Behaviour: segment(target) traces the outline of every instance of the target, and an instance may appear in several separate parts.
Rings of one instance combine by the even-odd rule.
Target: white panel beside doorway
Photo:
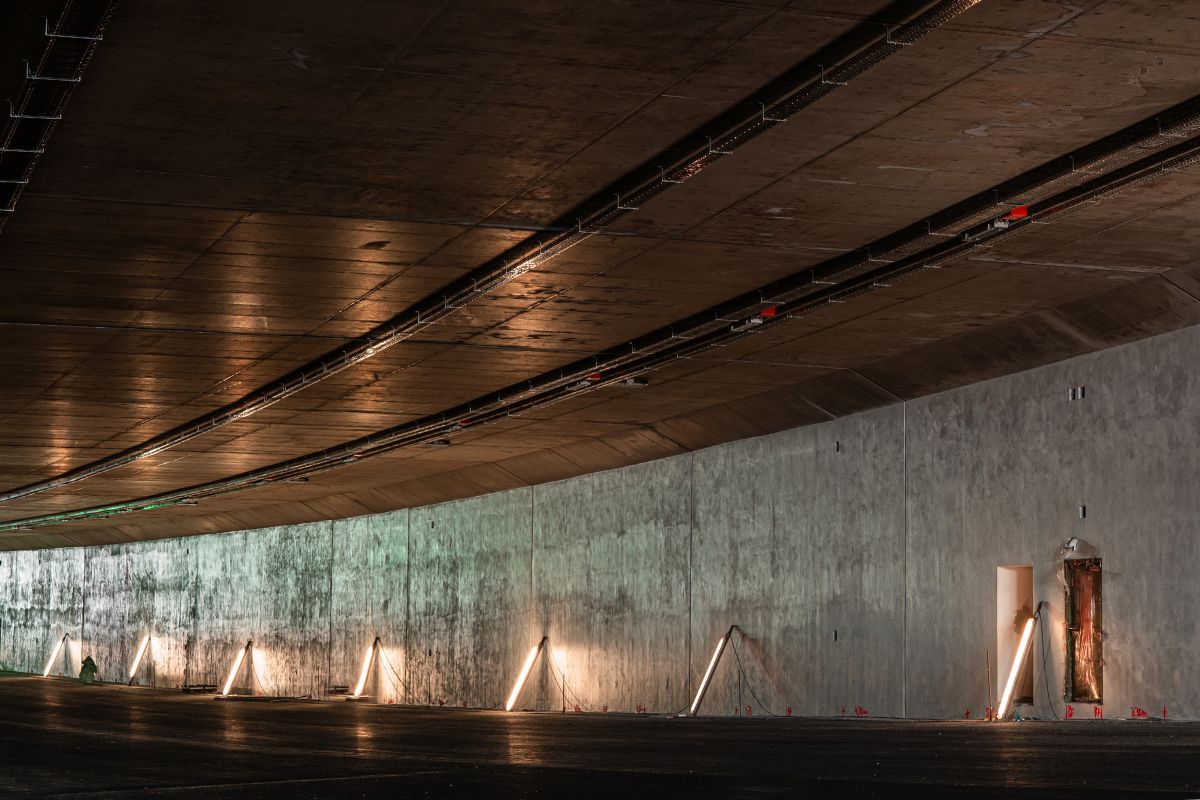
[[[993,678],[997,699],[1002,693],[1016,654],[1025,622],[1033,614],[1033,565],[1012,565],[997,567],[996,613],[997,655]],[[1023,674],[1014,690],[1014,703],[1032,702],[1033,690],[1033,671],[1030,666],[1033,648],[1029,649]]]

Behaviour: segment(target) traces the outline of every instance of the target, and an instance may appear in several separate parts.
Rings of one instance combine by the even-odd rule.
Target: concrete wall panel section
[[[1079,468],[1080,498],[1088,506],[1087,518],[1077,525],[1084,548],[1094,548],[1104,560],[1105,693],[1108,709],[1123,716],[1136,706],[1156,715],[1166,706],[1169,716],[1200,718],[1200,665],[1194,655],[1200,648],[1200,597],[1195,576],[1200,572],[1200,382],[1196,356],[1200,349],[1200,332],[1195,328],[1154,340],[1152,347],[1127,347],[1065,366],[1055,375],[1089,385],[1085,401],[1080,404]]]
[[[83,549],[84,582],[87,587],[83,618],[81,642],[84,655],[90,655],[97,664],[100,678],[105,681],[120,682],[127,677],[127,669],[137,642],[137,633],[130,621],[131,615],[145,607],[145,600],[132,584],[130,577],[130,555],[123,544]],[[150,603],[152,609],[153,595],[151,586]]]
[[[677,711],[688,703],[688,629],[690,505],[690,458],[676,458],[534,488],[534,551],[535,619],[550,638],[547,668],[535,676],[542,695],[549,695],[549,708],[622,711]]]
[[[65,632],[71,635],[52,669],[52,674],[78,675],[83,656],[82,647],[84,609],[84,558],[86,551],[79,549],[64,549],[46,552],[39,560],[39,582],[44,588],[47,605],[46,625],[42,637],[42,652],[49,653],[52,646]],[[34,661],[35,670],[39,671],[45,666]]]
[[[530,646],[543,635],[543,628],[531,617],[532,513],[530,490],[521,490],[412,510],[410,518],[410,584],[407,683],[414,703],[439,706],[493,707],[502,704]]]
[[[999,703],[999,686],[1010,665],[996,663],[996,567],[1032,565],[1035,601],[1046,601],[1045,632],[1049,639],[1061,627],[1062,597],[1056,583],[1059,545],[1069,537],[1078,489],[1070,465],[1072,426],[1048,424],[1054,403],[1065,402],[1066,391],[1047,394],[1038,387],[1006,385],[992,397],[994,404],[979,405],[968,393],[957,393],[910,405],[908,458],[910,487],[908,552],[909,598],[909,712],[918,716],[947,717],[978,716],[989,705],[988,663],[993,673],[992,704]],[[1034,695],[1044,700],[1047,677],[1041,677],[1040,640],[1035,675],[1041,689]],[[1049,676],[1049,684],[1058,694],[1062,677]]]
[[[378,635],[383,650],[370,666],[364,692],[384,703],[412,702],[405,691],[408,579],[409,511],[405,511],[335,521],[332,532],[333,559],[332,572],[332,627],[330,673],[332,683],[354,688],[364,659],[364,652]]]
[[[297,696],[320,696],[328,683],[330,615],[331,524],[317,523],[187,540],[194,557],[196,579],[194,583],[195,630],[190,641],[189,683],[224,684],[237,653],[249,640],[254,642],[254,658],[246,663],[232,686],[256,693]]]
[[[254,663],[258,679],[268,694],[310,697],[320,697],[329,685],[331,618],[332,533],[333,523],[323,522],[269,529],[249,538],[247,544],[256,550],[260,563],[258,604],[259,608],[258,626],[254,633]]]
[[[48,642],[53,633],[49,627],[49,582],[39,563],[45,556],[37,551],[11,551],[0,556],[0,669],[24,672],[41,672],[49,655]]]
[[[1065,655],[1064,595],[1061,580],[1063,546],[1074,536],[1079,542],[1073,554],[1103,558],[1105,714],[1128,717],[1135,708],[1194,718],[1200,714],[1200,695],[1188,689],[1200,678],[1196,664],[1184,655],[1200,643],[1197,593],[1187,588],[1200,563],[1197,541],[1200,495],[1193,486],[1200,467],[1200,411],[1194,355],[1200,343],[1200,330],[1190,329],[909,404],[909,712],[918,716],[953,717],[987,705],[986,652],[995,640],[995,569],[1008,563],[1034,566],[1035,600],[1047,603],[1034,658],[1035,715],[1064,715],[1063,678]],[[1074,710],[1077,717],[1095,715],[1089,703]],[[1070,399],[1071,388],[1084,388],[1082,399]],[[992,665],[1005,675],[1010,664]]]
[[[700,681],[717,640],[733,623],[740,628],[717,669],[701,711],[719,714],[760,713],[834,715],[857,708],[892,717],[902,714],[903,630],[903,517],[902,408],[893,408],[697,453],[695,472],[696,522],[693,543],[693,675]]]
[[[333,522],[96,548],[0,553],[0,668],[40,673],[55,640],[72,635],[54,671],[74,675],[85,651],[98,660],[103,678],[123,681],[140,636],[154,633],[151,660],[138,677],[144,685],[222,684],[238,650],[254,639],[257,657],[234,685],[262,693],[322,696],[329,685],[354,685],[366,646],[378,635],[384,648],[365,692],[380,702],[486,707],[502,705],[530,647],[547,635],[549,647],[517,704],[520,708],[664,712],[687,707],[718,637],[734,623],[740,628],[714,679],[702,713],[976,717],[997,700],[1009,664],[997,663],[997,567],[1031,565],[1034,597],[1046,605],[1033,659],[1034,704],[1022,714],[1063,715],[1064,629],[1063,555],[1101,557],[1104,565],[1104,715],[1200,718],[1200,597],[1192,579],[1200,568],[1200,383],[1193,355],[1200,347],[1198,327],[1009,377],[846,418],[614,471],[431,507]],[[1075,710],[1076,720],[1095,714],[1089,704]]]
[[[261,629],[261,611],[263,596],[267,589],[263,581],[261,551],[265,545],[258,537],[267,538],[272,534],[269,530],[242,532],[220,536],[200,537],[191,548],[194,559],[194,601],[196,615],[189,666],[190,683],[220,685],[224,683],[238,651],[243,649],[248,641],[255,639]],[[250,671],[244,667],[233,683],[233,688],[248,691],[266,691],[266,685],[253,679]]]
[[[139,547],[137,557],[132,558],[134,585],[143,587],[144,592],[153,586],[153,610],[147,627],[152,637],[146,660],[136,677],[138,684],[175,688],[194,682],[190,674],[191,664],[190,656],[196,644],[198,610],[196,605],[197,589],[195,563],[196,548],[200,543],[191,539],[155,541]],[[140,624],[142,620],[135,615],[134,621]]]

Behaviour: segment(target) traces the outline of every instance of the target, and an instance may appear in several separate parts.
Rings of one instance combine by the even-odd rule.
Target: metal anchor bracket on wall
[[[944,233],[933,230],[931,222],[927,220],[925,221],[926,229],[926,235],[931,237],[952,238],[957,238],[958,234],[956,233]]]
[[[35,115],[17,111],[11,99],[9,102],[9,117],[12,119],[26,119],[48,121],[59,121],[63,118],[61,113],[52,116],[46,115]]]
[[[837,81],[828,79],[825,67],[820,64],[820,83],[825,85],[840,86],[845,86],[848,84],[843,81]]]
[[[761,111],[761,118],[764,122],[779,123],[785,122],[787,118],[768,116],[766,105],[765,103],[760,103]]]
[[[58,31],[51,31],[48,17],[44,19],[44,35],[49,38],[69,39],[98,42],[103,41],[103,34],[93,36],[65,34]]]
[[[32,70],[28,61],[25,61],[25,78],[28,80],[67,83],[81,83],[81,77],[66,78],[47,76],[35,74]]]
[[[886,33],[885,40],[887,44],[896,46],[905,47],[912,46],[914,42],[905,42],[893,39],[892,34],[892,30],[889,25],[886,29]]]
[[[733,150],[722,149],[718,146],[714,147],[713,141],[712,137],[707,137],[708,141],[708,154],[714,154],[725,155],[732,154]]]

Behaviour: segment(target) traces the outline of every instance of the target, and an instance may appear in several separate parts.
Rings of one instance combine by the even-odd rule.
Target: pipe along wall
[[[1104,714],[1129,717],[1135,707],[1180,718],[1200,718],[1200,592],[1193,578],[1200,566],[1200,425],[1200,390],[1193,354],[1200,348],[1200,328],[1192,328],[989,382],[816,425],[613,471],[458,502],[324,523],[100,547],[0,553],[0,669],[40,673],[55,642],[69,632],[67,652],[54,671],[77,673],[82,656],[91,653],[104,680],[123,681],[143,634],[154,636],[138,682],[164,687],[223,682],[236,651],[253,639],[255,692],[321,696],[331,684],[354,685],[365,649],[380,635],[383,653],[366,688],[380,702],[482,707],[501,705],[531,645],[550,637],[517,708],[670,712],[686,709],[719,636],[736,622],[740,629],[717,669],[701,713],[853,715],[959,718],[981,716],[988,701],[987,657],[997,684],[1007,667],[995,665],[997,566],[1032,564],[1035,601],[1044,601],[1045,673],[1040,641],[1033,644],[1035,715],[1063,714],[1064,633],[1061,546],[1073,536],[1104,565]],[[1075,386],[1087,387],[1083,400],[1067,399]]]

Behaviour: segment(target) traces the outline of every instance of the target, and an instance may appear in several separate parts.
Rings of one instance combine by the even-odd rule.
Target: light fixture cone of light
[[[129,672],[130,681],[132,681],[137,673],[143,658],[150,642],[150,634],[146,634],[141,641]]]
[[[43,673],[43,677],[48,677],[51,670],[59,654],[64,643],[68,636],[68,634],[64,634],[56,643],[46,664]]]
[[[699,708],[720,658],[732,632],[732,627],[718,642],[694,699],[689,710],[689,715],[694,717],[697,713]]]
[[[358,681],[352,694],[353,697],[360,697],[363,693],[370,670],[374,662],[374,657],[381,639],[377,637],[367,649],[362,664]]]
[[[1027,621],[1023,630],[1018,649],[1012,664],[1010,671],[997,713],[997,719],[1002,720],[1006,717],[1013,692],[1024,662],[1024,658],[1029,646],[1036,621],[1036,617],[1030,617]]]
[[[237,654],[227,679],[223,687],[221,694],[223,696],[228,696],[234,680],[239,672],[247,653],[252,646],[252,641],[248,641],[246,644]]]
[[[547,638],[543,637],[541,641],[530,650],[505,705],[505,711],[511,711],[515,704],[534,664]]]

